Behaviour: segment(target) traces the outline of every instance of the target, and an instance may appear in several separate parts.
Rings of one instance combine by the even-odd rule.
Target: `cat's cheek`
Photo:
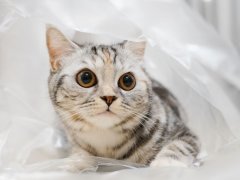
[[[86,116],[89,117],[95,116],[102,113],[106,111],[108,107],[106,103],[101,100],[99,99],[101,98],[95,98],[94,101],[94,105],[90,107],[91,109],[91,111],[87,112]]]
[[[126,115],[126,112],[124,112],[122,106],[121,108],[122,103],[121,100],[117,100],[110,106],[109,110],[110,108],[110,112],[111,111],[117,115],[123,117]]]

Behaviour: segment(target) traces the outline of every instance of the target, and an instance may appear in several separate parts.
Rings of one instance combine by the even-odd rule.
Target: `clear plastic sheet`
[[[129,39],[136,40],[143,37],[148,40],[148,44],[145,57],[146,68],[149,73],[173,92],[183,105],[188,119],[188,124],[198,135],[202,144],[202,152],[200,157],[207,161],[207,165],[199,168],[203,173],[207,171],[205,167],[210,167],[208,160],[222,161],[215,157],[223,155],[228,150],[237,156],[238,145],[240,134],[240,110],[236,105],[239,96],[233,96],[229,90],[228,86],[237,91],[240,89],[240,62],[238,54],[233,47],[222,41],[214,31],[197,16],[183,3],[177,0],[153,0],[129,1],[125,0],[103,1],[68,0],[52,1],[9,0],[0,2],[0,135],[0,168],[3,173],[3,178],[32,179],[22,174],[32,172],[55,172],[48,177],[59,177],[62,171],[73,162],[86,161],[83,157],[72,159],[68,158],[69,145],[59,129],[56,125],[57,119],[48,96],[47,79],[49,72],[49,64],[47,51],[45,43],[45,23],[53,24],[59,28],[66,34],[76,41],[90,41],[108,43],[114,42],[120,39]],[[138,179],[152,174],[156,178],[159,172],[163,173],[159,177],[171,178],[172,168],[157,170],[147,168],[134,169],[141,165],[95,157],[96,165],[90,170],[111,171],[128,168],[136,170],[128,170],[120,171],[121,177],[133,177],[138,172]],[[191,177],[191,170],[175,168],[176,174],[180,173],[184,177]],[[102,175],[95,174],[88,177],[110,178],[108,174]],[[112,174],[110,176],[116,178],[118,174]],[[43,179],[44,174],[37,176]],[[227,148],[234,146],[235,149]],[[178,175],[172,177],[177,179]]]

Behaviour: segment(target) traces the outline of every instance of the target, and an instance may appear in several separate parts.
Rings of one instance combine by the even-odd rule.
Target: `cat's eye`
[[[81,86],[85,88],[89,88],[97,84],[97,80],[96,76],[91,70],[87,69],[84,69],[82,70],[78,73],[76,77],[77,83]]]
[[[132,73],[128,72],[128,73],[123,74],[120,78],[118,82],[118,86],[123,89],[123,90],[128,91],[132,90],[135,86],[136,85],[136,81],[134,75]]]

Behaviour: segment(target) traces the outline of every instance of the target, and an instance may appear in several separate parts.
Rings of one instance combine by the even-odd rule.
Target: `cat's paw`
[[[162,158],[158,158],[154,160],[150,163],[150,167],[187,167],[189,166],[185,163],[171,158],[165,157],[160,157]]]
[[[94,158],[90,157],[73,156],[71,156],[66,163],[61,169],[68,172],[75,173],[89,171],[96,171],[97,169],[97,163]]]

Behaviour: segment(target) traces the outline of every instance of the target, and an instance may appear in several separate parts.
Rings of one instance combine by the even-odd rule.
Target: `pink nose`
[[[108,106],[110,106],[113,102],[114,101],[118,98],[115,96],[102,96],[101,99],[105,101]]]

